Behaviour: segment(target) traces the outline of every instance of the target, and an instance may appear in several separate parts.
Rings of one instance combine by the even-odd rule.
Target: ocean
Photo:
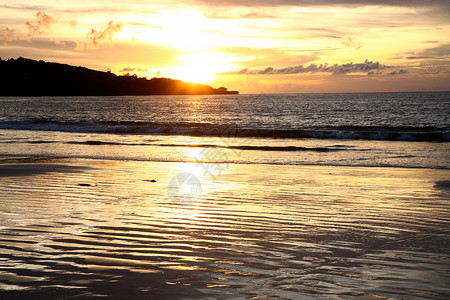
[[[57,157],[73,157],[157,161],[208,161],[207,157],[192,153],[192,149],[216,148],[221,150],[220,162],[251,164],[258,163],[296,165],[391,166],[402,167],[449,168],[450,116],[450,93],[446,92],[426,93],[319,94],[288,94],[171,96],[87,97],[34,97],[0,98],[0,142],[3,155],[31,155]]]
[[[425,93],[315,94],[89,97],[0,97],[0,299],[6,299],[334,299],[450,299],[450,293],[450,92]]]

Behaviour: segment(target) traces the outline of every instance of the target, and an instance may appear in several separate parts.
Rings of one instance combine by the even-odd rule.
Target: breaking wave
[[[0,129],[46,131],[54,131],[84,133],[138,134],[178,135],[197,136],[234,137],[289,138],[296,139],[307,138],[326,139],[369,140],[410,141],[450,142],[450,127],[441,128],[428,126],[424,127],[360,126],[321,126],[286,129],[276,128],[260,128],[244,127],[234,124],[223,125],[203,123],[165,123],[122,121],[87,122],[54,121],[43,119],[35,119],[33,120],[14,120],[0,121]]]

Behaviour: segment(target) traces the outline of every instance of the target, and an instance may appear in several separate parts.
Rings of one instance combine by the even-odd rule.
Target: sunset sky
[[[209,84],[214,87],[224,86],[242,93],[347,92],[412,91],[450,90],[450,1],[362,0],[247,0],[243,1],[225,0],[210,1],[202,0],[169,1],[121,0],[86,0],[68,1],[64,0],[18,1],[12,0],[0,3],[0,56],[4,59],[22,57],[82,66],[105,71],[109,69],[116,74],[130,73],[150,77],[168,77]]]

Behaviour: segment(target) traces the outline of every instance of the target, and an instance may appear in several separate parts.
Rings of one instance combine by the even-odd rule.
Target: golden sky
[[[412,91],[450,90],[450,1],[438,0],[425,1],[411,0],[248,0],[243,1],[225,0],[210,1],[202,0],[169,1],[123,0],[64,0],[18,1],[12,0],[0,3],[0,56],[4,59],[22,57],[82,66],[105,71],[109,69],[116,74],[130,73],[150,77],[161,76],[208,84],[214,87],[224,86],[242,93],[349,92]]]

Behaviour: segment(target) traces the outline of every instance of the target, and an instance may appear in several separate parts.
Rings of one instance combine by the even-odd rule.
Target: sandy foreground
[[[446,299],[450,298],[450,170],[362,167],[298,166],[229,164],[215,178],[205,172],[209,166],[192,163],[179,163],[70,159],[19,158],[3,157],[0,162],[0,295],[2,299],[30,297],[61,298],[75,298],[112,296],[116,298],[195,299],[199,298],[218,299],[317,299],[385,299],[389,298]]]

